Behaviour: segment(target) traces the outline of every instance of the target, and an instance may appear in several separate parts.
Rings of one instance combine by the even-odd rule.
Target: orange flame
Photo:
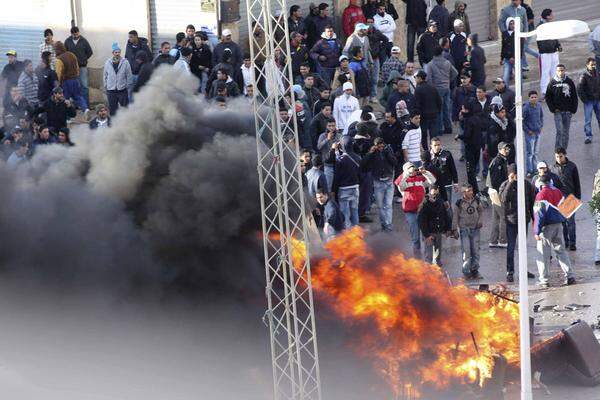
[[[376,254],[365,242],[365,231],[356,227],[324,244],[327,255],[312,261],[312,283],[315,294],[325,301],[341,319],[360,333],[359,353],[373,360],[376,367],[397,393],[409,386],[429,386],[439,390],[455,384],[470,383],[482,384],[491,377],[494,354],[502,353],[509,363],[517,363],[519,356],[519,312],[517,304],[498,298],[486,292],[476,292],[463,285],[450,286],[446,277],[439,268],[413,258],[407,258],[401,253]],[[295,266],[302,265],[306,253],[304,242],[294,240],[293,260]]]

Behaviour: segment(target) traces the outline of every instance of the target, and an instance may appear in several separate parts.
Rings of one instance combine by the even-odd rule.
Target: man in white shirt
[[[180,50],[180,56],[178,60],[174,63],[174,68],[188,74],[191,74],[190,65],[190,61],[192,57],[192,51],[190,48],[186,47],[182,47]]]
[[[409,89],[411,94],[414,94],[414,92],[416,88],[416,80],[414,76],[414,63],[409,61],[408,61],[405,66],[405,74],[401,77],[409,82]]]
[[[406,133],[401,145],[405,161],[411,162],[417,169],[422,165],[421,156],[422,145],[421,144],[421,138],[422,134],[420,126],[421,117],[419,111],[413,111],[410,117],[410,121],[406,129]]]
[[[251,61],[250,54],[245,54],[243,59],[243,63],[241,67],[240,67],[242,75],[243,81],[243,94],[247,96],[247,86],[254,86],[254,80],[253,67]]]
[[[344,93],[334,100],[333,114],[338,130],[342,130],[344,135],[346,135],[348,130],[348,120],[353,112],[360,109],[360,106],[357,98],[352,95],[353,91],[353,85],[349,82],[345,82],[342,87]]]
[[[378,30],[382,32],[388,39],[391,45],[393,43],[395,28],[396,30],[396,24],[392,16],[386,13],[386,8],[385,4],[381,3],[378,7],[377,14],[375,14],[373,18],[374,22],[374,27]]]

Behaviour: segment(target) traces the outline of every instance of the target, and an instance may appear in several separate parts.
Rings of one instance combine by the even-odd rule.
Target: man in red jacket
[[[425,197],[425,189],[435,183],[435,177],[422,166],[418,170],[412,162],[407,162],[402,166],[403,172],[394,182],[402,195],[402,208],[410,230],[413,247],[413,252],[415,257],[420,257],[420,232],[418,222],[418,210]]]
[[[346,8],[343,13],[342,18],[343,30],[346,37],[348,37],[354,33],[356,23],[366,23],[366,19],[363,13],[360,0],[350,0],[350,4]]]

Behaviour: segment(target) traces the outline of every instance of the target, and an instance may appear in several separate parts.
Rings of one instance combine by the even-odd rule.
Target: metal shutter
[[[160,47],[160,42],[169,41],[173,46],[175,43],[175,35],[179,32],[185,32],[186,25],[193,24],[198,32],[202,26],[206,26],[216,33],[216,28],[217,24],[216,13],[204,12],[201,9],[201,0],[150,0],[150,13],[152,40],[152,46],[155,51]]]
[[[576,2],[572,1],[558,0],[534,0],[532,3],[532,7],[534,11],[536,26],[541,17],[542,9],[549,8],[553,10],[556,20],[560,20],[577,19],[587,21],[594,20],[600,18],[600,1],[596,0],[577,0]],[[596,26],[589,26],[592,29]]]
[[[490,34],[490,0],[467,0],[463,2],[467,4],[466,12],[469,18],[471,33],[478,33],[480,42],[487,41]],[[452,12],[454,9],[454,4],[449,2],[447,7],[453,7],[448,11]],[[452,24],[453,21],[449,22]]]
[[[48,0],[21,0],[18,6],[9,7],[10,12],[4,12],[0,14],[0,69],[7,65],[6,51],[12,49],[16,50],[18,55],[18,60],[31,59],[36,66],[39,59],[39,46],[43,40],[44,22],[44,10]]]

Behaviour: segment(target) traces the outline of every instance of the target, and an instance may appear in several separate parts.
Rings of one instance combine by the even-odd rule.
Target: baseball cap
[[[348,60],[348,57],[345,55],[341,55],[339,58],[339,62],[343,61],[344,59],[347,60]]]
[[[498,77],[494,79],[493,82],[495,84],[500,83],[504,83],[504,82],[503,78],[499,77]]]
[[[402,168],[403,172],[407,172],[410,168],[415,168],[415,165],[411,162],[407,162],[405,163],[404,163]]]
[[[367,25],[363,23],[357,23],[355,27],[355,31],[362,30],[367,30],[369,28],[368,25]]]
[[[232,34],[231,30],[229,29],[224,29],[222,32],[222,37],[231,36]]]
[[[353,86],[351,82],[345,82],[342,87],[343,89],[343,91],[349,90],[353,90]]]
[[[15,56],[16,58],[17,54],[16,50],[9,50],[6,52],[6,56]]]
[[[539,161],[537,165],[537,169],[542,168],[548,168],[548,166],[546,162],[542,161]]]
[[[394,53],[400,53],[401,51],[400,47],[396,46],[394,46],[391,48],[391,52]]]

